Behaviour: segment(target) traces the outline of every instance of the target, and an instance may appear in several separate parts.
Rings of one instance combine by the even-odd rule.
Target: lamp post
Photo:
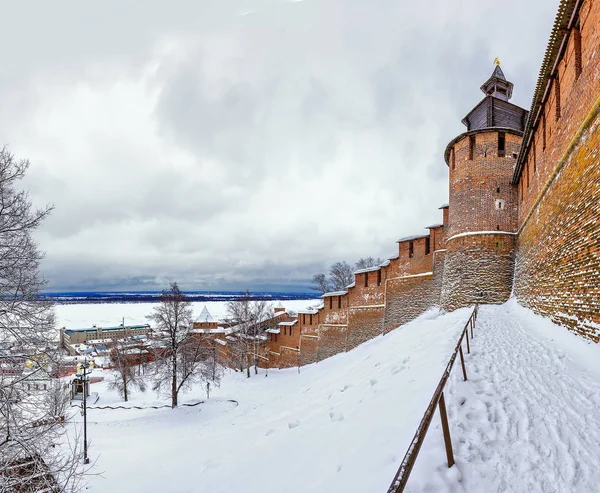
[[[88,374],[87,370],[93,368],[93,361],[88,361],[87,358],[77,366],[77,370],[83,372],[76,375],[82,381],[83,393],[82,412],[84,420],[84,464],[89,464],[89,460],[87,446],[87,407],[86,403],[87,399],[87,378]]]

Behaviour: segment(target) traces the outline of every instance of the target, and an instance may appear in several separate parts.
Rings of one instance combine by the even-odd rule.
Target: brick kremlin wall
[[[562,54],[556,48],[562,41],[562,35],[548,47],[549,58],[542,70],[532,108],[531,127],[524,137],[524,145],[513,181],[518,184],[519,202],[519,220],[514,291],[520,303],[596,342],[600,340],[600,69],[600,0],[583,0],[578,12],[567,12],[559,28],[565,37],[566,48]]]
[[[430,226],[428,234],[405,238],[398,242],[398,253],[380,266],[355,272],[355,281],[342,292],[325,294],[322,306],[318,309],[298,313],[300,364],[309,364],[352,349],[372,338],[382,335],[413,319],[439,302],[443,269],[445,234],[445,224]],[[447,219],[447,206],[443,217]]]
[[[559,10],[529,114],[504,100],[502,104],[517,116],[510,128],[494,127],[494,114],[488,113],[486,126],[470,129],[449,143],[444,156],[450,171],[449,205],[443,206],[443,224],[430,226],[429,233],[399,240],[397,254],[378,267],[355,272],[355,281],[342,292],[325,294],[321,307],[301,312],[291,334],[272,346],[273,353],[268,362],[269,367],[288,367],[313,363],[354,348],[369,339],[385,334],[437,305],[449,310],[477,303],[500,303],[507,300],[513,290],[520,303],[596,342],[600,340],[600,108],[600,0],[560,0]],[[487,92],[486,97],[473,111],[491,99]],[[500,141],[506,149],[501,152]]]
[[[448,310],[452,310],[477,303],[502,303],[510,297],[512,285],[514,266],[515,235],[490,232],[485,234],[477,234],[455,237],[450,241],[445,262],[444,276],[441,297],[441,305]]]

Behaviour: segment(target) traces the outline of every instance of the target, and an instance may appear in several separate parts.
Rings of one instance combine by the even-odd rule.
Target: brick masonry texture
[[[472,305],[476,303],[503,303],[510,297],[513,277],[514,265],[515,235],[499,234],[477,234],[454,238],[449,241],[447,246],[444,270],[444,276],[441,297],[441,306],[448,310],[453,310],[460,307]]]
[[[577,28],[572,28],[567,34],[567,47],[554,72],[548,99],[543,103],[541,117],[534,128],[532,141],[523,151],[528,157],[518,179],[519,195],[519,234],[517,246],[514,292],[520,303],[564,326],[596,342],[600,340],[600,157],[600,125],[598,116],[600,104],[600,0],[584,0],[578,12],[581,53],[581,71],[577,66]],[[557,112],[557,92],[560,92],[560,113]]]
[[[363,307],[355,308],[351,307],[349,310],[349,318],[347,343],[345,349],[346,351],[354,348],[366,341],[383,333],[384,306],[382,305],[379,307]]]

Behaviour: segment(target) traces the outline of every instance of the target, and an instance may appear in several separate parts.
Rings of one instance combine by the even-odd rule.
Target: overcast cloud
[[[26,183],[36,204],[52,202],[57,208],[36,236],[47,256],[42,267],[52,289],[159,289],[174,279],[187,289],[306,289],[312,276],[335,260],[394,254],[398,237],[423,232],[423,227],[441,221],[439,206],[447,201],[447,168],[443,160],[444,145],[464,129],[459,120],[483,97],[478,87],[492,73],[494,56],[500,57],[505,75],[515,83],[513,102],[528,109],[558,1],[413,0],[253,0],[119,1],[97,2],[4,2],[0,83],[0,143],[8,144],[16,156],[33,162]]]

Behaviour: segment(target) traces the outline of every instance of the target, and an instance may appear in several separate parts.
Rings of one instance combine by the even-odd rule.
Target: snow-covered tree
[[[139,390],[143,392],[146,390],[146,384],[142,376],[137,373],[131,357],[131,349],[125,342],[117,342],[110,352],[111,362],[115,372],[113,379],[109,384],[109,388],[117,391],[126,403],[130,392],[135,389]]]
[[[177,407],[179,393],[195,382],[210,380],[220,378],[220,373],[213,371],[212,365],[216,363],[215,359],[211,359],[210,352],[203,338],[196,335],[192,330],[192,312],[191,303],[180,290],[177,283],[172,283],[169,289],[163,290],[159,303],[148,318],[154,325],[153,329],[158,333],[155,350],[154,379],[153,389],[160,392],[169,387],[168,393],[170,394],[172,407]]]
[[[258,372],[258,361],[261,354],[261,348],[264,344],[265,339],[264,334],[268,320],[272,318],[273,312],[271,304],[264,300],[253,300],[250,294],[247,290],[244,295],[238,299],[229,301],[226,306],[228,317],[234,328],[234,341],[235,352],[239,360],[241,370],[246,369],[248,379],[250,376],[250,365],[254,366],[256,375]]]
[[[340,291],[345,290],[347,286],[351,284],[354,280],[354,270],[352,266],[344,261],[334,263],[330,268],[329,275],[330,284],[333,291]]]
[[[361,258],[356,262],[355,266],[356,270],[364,269],[374,267],[376,267],[383,263],[383,259],[379,258],[380,257],[374,258],[370,256],[368,257]]]
[[[77,491],[80,484],[81,475],[78,469],[79,449],[74,443],[71,447],[57,447],[56,444],[66,440],[62,423],[65,417],[66,390],[53,379],[52,371],[59,366],[60,354],[58,348],[52,305],[38,296],[46,283],[39,273],[39,264],[43,256],[32,238],[32,233],[51,212],[51,205],[37,210],[33,208],[27,192],[19,189],[19,183],[29,168],[28,160],[16,160],[5,146],[0,151],[0,395],[0,488],[4,491],[31,491],[34,487],[42,490],[45,486],[50,491]],[[21,471],[18,475],[10,475],[16,466]]]

